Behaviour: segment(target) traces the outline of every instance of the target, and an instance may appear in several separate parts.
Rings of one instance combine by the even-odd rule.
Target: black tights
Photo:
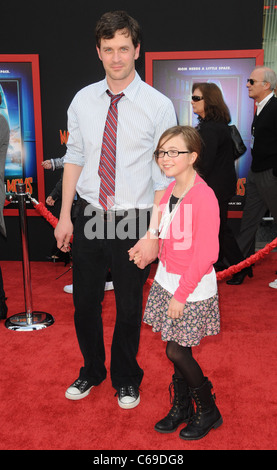
[[[204,376],[202,370],[197,362],[193,357],[191,347],[184,347],[172,341],[167,342],[166,352],[167,356],[172,363],[174,364],[175,376],[181,378],[185,379],[189,387],[198,387],[202,385],[204,381]]]

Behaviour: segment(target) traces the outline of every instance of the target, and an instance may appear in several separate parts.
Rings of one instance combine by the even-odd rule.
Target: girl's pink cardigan
[[[175,299],[184,304],[189,294],[192,293],[204,275],[208,274],[212,271],[213,265],[218,259],[219,246],[218,236],[220,223],[218,202],[213,190],[207,185],[201,177],[197,174],[195,180],[194,185],[184,198],[181,203],[173,219],[165,240],[159,239],[160,249],[159,257],[163,265],[166,265],[167,272],[181,274],[179,285],[174,295]],[[168,187],[160,203],[160,210],[163,212],[176,182],[172,182]]]

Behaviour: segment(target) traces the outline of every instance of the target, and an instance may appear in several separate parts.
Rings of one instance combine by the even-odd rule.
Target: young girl
[[[174,367],[173,383],[174,391],[173,406],[167,416],[156,424],[155,428],[158,432],[167,433],[175,431],[181,422],[189,423],[180,433],[181,439],[190,440],[203,438],[212,428],[218,428],[223,421],[211,392],[212,384],[203,374],[200,366],[192,356],[192,346],[197,346],[203,337],[218,334],[220,330],[220,321],[218,303],[216,275],[213,266],[218,256],[219,210],[217,200],[212,190],[196,172],[197,160],[201,150],[201,140],[197,131],[189,126],[176,126],[165,131],[158,142],[155,158],[162,171],[169,177],[174,177],[175,181],[170,184],[163,197],[159,206],[161,218],[159,230],[160,259],[154,281],[149,294],[144,316],[144,322],[152,326],[154,332],[161,332],[162,340],[167,341],[166,353]]]

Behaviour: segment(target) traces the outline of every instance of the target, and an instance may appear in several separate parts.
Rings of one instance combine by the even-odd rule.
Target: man
[[[149,263],[157,257],[158,250],[156,208],[169,182],[161,173],[153,158],[156,143],[164,130],[177,123],[174,108],[170,100],[141,80],[135,69],[135,63],[140,51],[140,31],[138,23],[125,12],[118,11],[104,14],[98,22],[96,28],[96,49],[106,73],[105,79],[82,89],[74,98],[68,110],[68,126],[69,136],[64,163],[62,205],[59,222],[55,231],[58,247],[67,251],[73,229],[70,217],[71,206],[76,190],[80,197],[79,204],[80,210],[74,225],[73,250],[73,296],[75,308],[75,326],[80,348],[84,358],[84,365],[81,369],[78,378],[66,391],[66,398],[76,400],[81,399],[88,395],[92,387],[101,383],[106,378],[105,354],[101,308],[107,271],[111,269],[113,279],[117,311],[111,351],[111,373],[112,385],[117,391],[119,407],[126,409],[133,408],[140,402],[139,388],[143,375],[136,358],[139,344],[143,285],[149,273]],[[116,129],[111,132],[113,138],[116,133],[116,168],[112,168],[114,156],[105,164],[106,150],[107,128],[111,107]],[[153,205],[153,210],[148,231],[146,223],[141,225],[141,221]],[[135,253],[140,252],[140,262],[135,264]],[[127,233],[121,228],[126,221]],[[104,181],[107,172],[111,181]],[[109,145],[114,148],[114,139]]]
[[[277,84],[277,78],[275,72],[269,68],[262,66],[254,69],[247,82],[249,97],[256,101],[257,108],[251,128],[252,136],[251,142],[252,164],[247,177],[246,198],[238,241],[243,254],[247,257],[253,253],[253,248],[255,241],[255,235],[261,220],[268,209],[277,223],[277,98],[273,95]]]
[[[10,132],[8,123],[5,117],[0,113],[0,233],[6,237],[6,230],[3,212],[4,205],[6,194],[4,180],[5,165],[10,136]],[[7,316],[7,309],[6,300],[2,276],[1,267],[0,268],[0,319],[5,319]],[[2,98],[0,93],[0,106],[2,102]]]

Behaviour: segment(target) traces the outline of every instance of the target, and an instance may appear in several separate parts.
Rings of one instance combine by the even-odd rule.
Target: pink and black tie
[[[115,177],[116,155],[117,122],[118,115],[117,104],[124,94],[113,95],[108,89],[107,92],[111,99],[111,101],[107,116],[106,122],[104,130],[102,146],[99,167],[98,172],[101,182],[100,180],[99,202],[105,211],[114,205],[115,189]]]

